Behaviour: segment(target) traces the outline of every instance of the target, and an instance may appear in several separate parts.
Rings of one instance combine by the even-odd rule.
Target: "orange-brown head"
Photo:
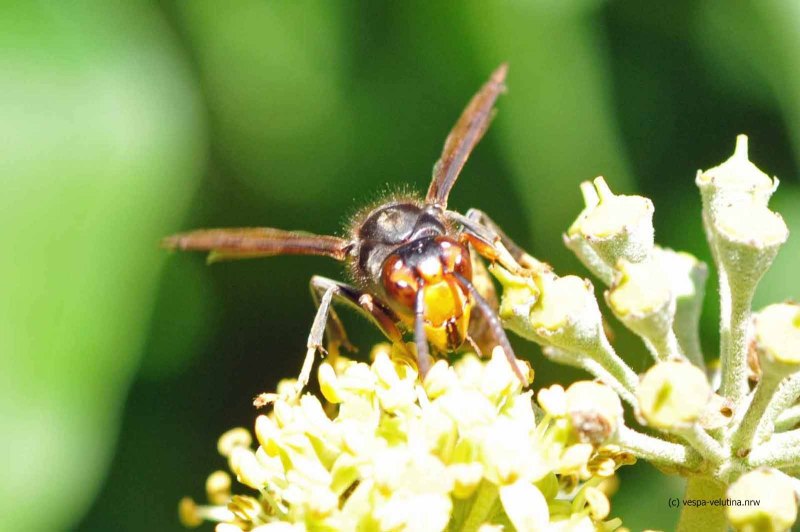
[[[389,302],[404,322],[413,324],[417,292],[422,291],[423,304],[422,309],[426,335],[429,342],[442,351],[449,351],[460,347],[466,338],[473,301],[469,291],[460,279],[471,280],[472,275],[470,258],[468,249],[456,240],[446,236],[433,236],[419,239],[400,247],[384,261],[381,276],[381,283]]]

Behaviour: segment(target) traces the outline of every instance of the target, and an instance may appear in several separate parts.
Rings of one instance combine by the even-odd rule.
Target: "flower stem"
[[[719,275],[719,285],[721,313],[720,317],[722,382],[720,390],[722,395],[728,398],[738,405],[741,400],[748,392],[747,373],[747,332],[754,287],[740,286],[732,286],[729,282],[728,275],[721,269]]]
[[[761,379],[756,388],[749,406],[735,429],[731,438],[731,445],[733,452],[740,456],[745,455],[757,441],[753,441],[758,428],[762,422],[763,415],[768,408],[773,397],[783,377],[774,373],[764,372]]]
[[[668,442],[661,439],[644,434],[624,426],[620,426],[617,435],[618,444],[638,457],[657,464],[677,466],[682,468],[691,469],[697,467],[702,460],[700,455],[692,449],[684,445]]]
[[[747,457],[747,462],[751,467],[768,466],[779,468],[785,468],[797,465],[800,460],[800,428],[787,432],[773,435],[767,443],[755,447]]]
[[[702,506],[686,505],[684,501],[677,528],[677,532],[693,532],[697,531],[712,532],[723,532],[728,529],[723,505],[707,504]],[[692,500],[714,500],[724,498],[726,489],[724,485],[710,478],[704,477],[690,477],[687,481],[686,491],[684,497],[685,501]]]
[[[790,409],[800,396],[800,372],[783,380],[778,388],[774,393],[768,406],[758,426],[756,435],[757,441],[763,441],[769,438],[772,433],[776,430],[785,430],[793,427],[800,418],[800,409],[796,408]]]
[[[618,356],[606,338],[602,336],[599,346],[590,353],[578,352],[552,347],[545,348],[544,354],[553,362],[583,369],[612,388],[622,399],[632,406],[636,406],[635,392],[638,386],[639,379],[635,372]]]
[[[631,401],[624,396],[627,395],[634,396],[639,383],[639,379],[635,372],[619,357],[603,333],[602,333],[598,347],[594,353],[591,353],[593,360],[619,383],[624,390],[620,395],[628,402]]]
[[[714,464],[718,464],[724,461],[727,457],[721,445],[713,438],[701,427],[695,424],[685,429],[674,431],[684,439],[705,458]]]
[[[678,343],[677,337],[672,328],[669,328],[664,335],[656,338],[644,339],[645,344],[656,362],[665,361],[673,359],[685,358]]]
[[[783,411],[777,418],[774,423],[774,431],[780,432],[793,429],[800,423],[800,405],[795,405]]]

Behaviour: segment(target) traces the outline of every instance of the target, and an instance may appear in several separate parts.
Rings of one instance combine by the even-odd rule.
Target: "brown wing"
[[[231,228],[229,229],[205,229],[169,236],[162,240],[162,246],[169,249],[197,251],[209,251],[209,262],[281,255],[317,255],[330,257],[340,261],[345,259],[350,245],[348,241],[337,237],[317,235],[309,233],[288,231],[270,228]]]
[[[426,203],[438,205],[445,208],[449,194],[471,152],[480,140],[487,129],[493,115],[493,107],[497,98],[505,89],[504,81],[506,76],[507,64],[502,64],[492,74],[490,78],[472,99],[447,137],[441,157],[434,166],[433,178],[426,196]]]

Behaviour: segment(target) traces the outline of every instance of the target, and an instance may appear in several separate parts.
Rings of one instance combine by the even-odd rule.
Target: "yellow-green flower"
[[[330,402],[327,407],[309,393],[297,399],[280,391],[293,389],[289,382],[269,396],[272,412],[256,418],[255,433],[259,447],[253,449],[251,433],[239,427],[221,436],[219,446],[237,480],[252,491],[245,495],[230,495],[230,478],[217,471],[208,481],[210,506],[197,506],[189,498],[181,502],[181,520],[190,527],[205,519],[220,522],[219,530],[379,530],[439,531],[449,528],[494,530],[498,526],[513,526],[518,530],[567,529],[565,524],[600,525],[607,516],[607,499],[592,486],[613,473],[614,465],[595,475],[590,472],[589,462],[600,457],[593,444],[581,443],[570,427],[569,416],[581,412],[607,415],[609,427],[616,424],[618,402],[601,401],[590,408],[566,401],[571,406],[537,421],[530,391],[524,391],[501,349],[497,348],[487,362],[467,354],[452,367],[441,361],[433,366],[422,384],[413,368],[391,357],[391,348],[376,349],[372,365],[347,361],[320,365],[319,378],[322,394]],[[587,383],[595,391],[605,392],[603,385]],[[519,364],[523,373],[532,371],[526,364]],[[569,477],[569,481],[559,482],[559,476]]]

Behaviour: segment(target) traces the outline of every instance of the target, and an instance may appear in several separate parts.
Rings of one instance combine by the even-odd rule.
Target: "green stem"
[[[763,441],[769,438],[775,430],[786,430],[793,427],[800,418],[800,411],[796,408],[788,410],[797,400],[800,395],[800,373],[796,373],[783,381],[775,392],[758,426],[756,435],[757,441]]]
[[[705,458],[713,464],[721,464],[727,457],[721,445],[713,438],[701,427],[694,423],[691,427],[684,429],[673,431],[684,439],[697,451]]]
[[[544,348],[544,354],[553,362],[583,369],[610,387],[625,401],[633,407],[637,406],[635,393],[639,380],[636,374],[616,353],[613,348],[603,335],[601,345],[591,353],[576,352],[550,346]]]
[[[621,426],[618,431],[616,440],[619,445],[639,458],[647,460],[656,464],[676,466],[686,469],[693,469],[700,465],[702,458],[696,451],[684,445],[669,442],[636,431],[625,426]]]
[[[724,506],[707,503],[705,505],[686,505],[685,501],[711,500],[724,499],[726,490],[726,486],[710,478],[704,477],[691,477],[687,480],[687,484],[684,499],[681,503],[682,510],[677,528],[678,532],[724,532],[728,529]]]
[[[705,281],[707,274],[707,270],[704,265],[695,268],[692,274],[692,279],[695,289],[695,295],[689,298],[677,298],[676,311],[673,323],[673,329],[676,335],[678,343],[689,360],[702,369],[705,369],[705,362],[700,341],[699,328],[699,322],[705,291]]]
[[[721,353],[722,382],[720,390],[722,395],[730,399],[734,404],[738,405],[743,397],[748,393],[747,370],[747,333],[750,317],[753,289],[745,286],[731,286],[726,273],[720,268],[719,275],[721,315],[720,317]]]
[[[628,394],[635,395],[639,383],[639,379],[637,375],[617,354],[606,337],[604,333],[601,333],[598,348],[590,356],[594,360],[606,371],[617,380]]]
[[[774,423],[774,430],[777,432],[787,431],[797,427],[798,423],[800,423],[800,405],[795,405],[783,411],[777,418]]]
[[[672,359],[685,358],[682,352],[675,334],[672,328],[669,328],[663,336],[648,338],[643,338],[646,346],[656,362],[665,361]]]
[[[731,445],[733,452],[740,456],[746,455],[755,443],[756,431],[762,421],[763,416],[769,405],[782,379],[781,375],[768,372],[764,372],[761,379],[756,388],[751,401],[746,411],[734,430],[731,440]]]
[[[791,431],[782,433],[774,434],[765,444],[756,446],[747,457],[747,464],[753,467],[768,466],[778,468],[785,468],[795,466],[800,462],[800,429],[796,429]]]

